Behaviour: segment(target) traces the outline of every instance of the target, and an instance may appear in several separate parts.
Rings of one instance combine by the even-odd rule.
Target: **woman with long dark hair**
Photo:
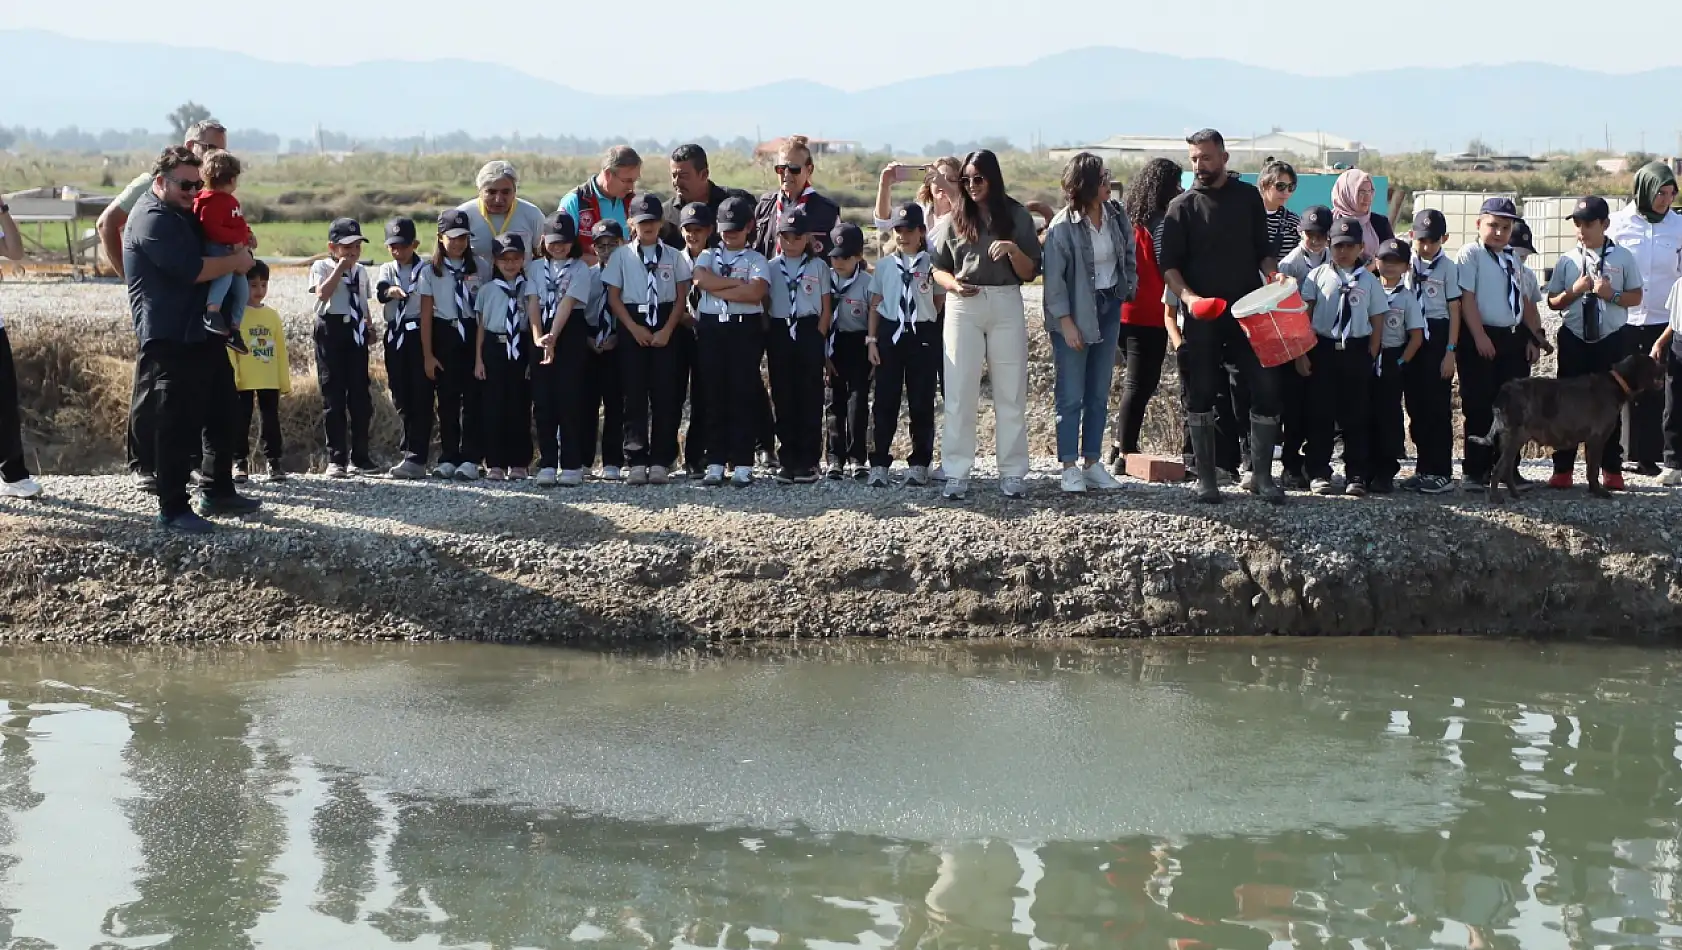
[[[1124,369],[1121,397],[1115,419],[1112,464],[1120,464],[1123,456],[1140,452],[1140,435],[1149,402],[1158,389],[1168,344],[1164,298],[1165,287],[1158,260],[1162,222],[1167,206],[1181,191],[1182,167],[1170,159],[1160,158],[1148,162],[1126,187],[1121,205],[1132,224],[1137,272],[1137,287],[1134,298],[1121,306],[1118,348]]]
[[[1008,196],[996,155],[987,149],[966,156],[960,178],[962,194],[948,227],[942,227],[935,243],[933,280],[948,294],[944,332],[945,402],[942,453],[947,479],[943,495],[956,501],[967,497],[969,476],[975,460],[977,413],[983,367],[987,369],[993,395],[1001,491],[1009,498],[1025,497],[1029,459],[1026,423],[1027,341],[1021,285],[1038,274],[1041,251],[1033,220],[1024,206]]]
[[[1063,464],[1062,489],[1073,494],[1091,489],[1111,490],[1122,487],[1100,461],[1108,413],[1108,404],[1119,336],[1122,304],[1133,299],[1137,283],[1135,234],[1126,210],[1111,200],[1110,174],[1099,157],[1083,151],[1069,159],[1060,182],[1067,206],[1052,216],[1044,240],[1044,313],[1055,362],[1056,443],[1059,461]]]

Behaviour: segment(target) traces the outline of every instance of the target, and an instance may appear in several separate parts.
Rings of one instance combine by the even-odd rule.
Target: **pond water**
[[[1682,654],[1624,648],[1432,639],[961,645],[843,644],[641,654],[475,645],[316,645],[203,649],[19,648],[0,651],[0,948],[654,947],[671,948],[1420,947],[1681,947]]]

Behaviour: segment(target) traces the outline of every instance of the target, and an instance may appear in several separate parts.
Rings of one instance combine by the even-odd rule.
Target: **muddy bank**
[[[568,491],[302,479],[281,487],[251,486],[268,507],[207,540],[175,538],[151,527],[151,503],[118,477],[49,477],[43,503],[0,502],[0,627],[9,638],[119,640],[343,638],[660,639],[861,635],[898,637],[1231,634],[1516,634],[1675,642],[1682,631],[1682,538],[1672,493],[1640,489],[1611,502],[1539,491],[1502,510],[1477,498],[1297,499],[1277,510],[1229,492],[1229,505],[1195,507],[1180,488],[1137,486],[1113,496],[1063,497],[1045,472],[1026,502],[1009,502],[983,479],[969,504],[949,507],[931,491],[837,483],[797,489],[761,483],[745,491],[595,485]]]

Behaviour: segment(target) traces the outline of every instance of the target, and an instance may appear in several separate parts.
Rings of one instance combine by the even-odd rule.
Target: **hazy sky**
[[[144,4],[128,0],[80,0],[66,7],[26,0],[0,0],[0,28],[37,28],[84,38],[220,47],[278,61],[331,65],[382,59],[428,60],[448,57],[498,62],[586,91],[636,93],[737,88],[799,77],[850,90],[973,67],[1024,63],[1066,49],[1099,45],[1124,46],[1177,55],[1225,58],[1313,74],[1334,74],[1387,67],[1540,61],[1617,73],[1682,64],[1682,48],[1662,38],[1662,25],[1641,44],[1601,31],[1640,30],[1630,15],[1598,19],[1593,26],[1601,56],[1584,57],[1576,31],[1560,28],[1594,9],[1576,0],[1529,0],[1524,4],[1427,2],[1414,7],[1347,4],[1312,28],[1289,22],[1312,8],[1253,0],[1199,0],[1197,4],[1127,0],[961,0],[931,4],[894,0],[784,1],[635,0],[631,2],[435,0],[290,0],[286,4],[217,4],[214,30],[194,22],[201,3]],[[1363,42],[1341,45],[1323,35],[1340,16],[1356,20]],[[1442,42],[1412,58],[1423,25]],[[1350,57],[1335,51],[1350,46],[1384,52],[1386,57]],[[684,24],[705,24],[695,39],[679,39]],[[739,56],[730,66],[716,65],[721,48]],[[1325,51],[1317,62],[1302,55],[1309,47]],[[659,64],[638,74],[631,64]]]

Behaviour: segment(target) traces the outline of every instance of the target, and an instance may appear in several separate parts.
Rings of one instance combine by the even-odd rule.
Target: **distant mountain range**
[[[911,151],[935,140],[1006,136],[1018,144],[1087,144],[1116,134],[1169,135],[1211,125],[1239,138],[1278,127],[1322,130],[1387,151],[1459,151],[1475,136],[1507,153],[1603,147],[1609,130],[1613,151],[1682,152],[1675,95],[1682,86],[1682,67],[1619,76],[1539,63],[1379,71],[1338,78],[1313,78],[1221,60],[1189,59],[1107,46],[1056,54],[1022,66],[988,67],[848,92],[805,81],[783,81],[734,92],[683,92],[646,96],[598,95],[532,77],[513,66],[463,61],[371,62],[337,68],[280,63],[215,50],[72,39],[43,31],[0,31],[0,57],[13,77],[30,77],[26,94],[8,94],[0,108],[0,124],[50,129],[162,128],[165,114],[188,99],[203,103],[232,127],[261,129],[287,137],[308,137],[316,125],[357,136],[393,137],[461,130],[477,135],[510,133],[639,138],[774,136],[794,131]],[[409,90],[408,106],[393,106],[390,90]]]

